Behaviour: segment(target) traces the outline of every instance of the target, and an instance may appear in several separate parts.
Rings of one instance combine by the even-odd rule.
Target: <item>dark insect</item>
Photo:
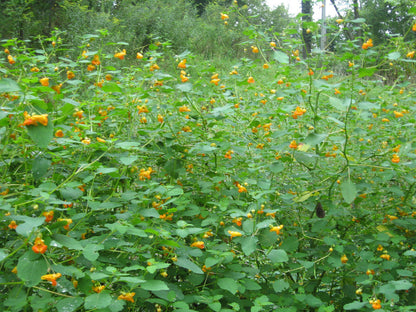
[[[317,202],[315,209],[315,210],[317,217],[322,218],[326,217],[325,216],[325,212],[323,208],[321,203],[319,202]]]

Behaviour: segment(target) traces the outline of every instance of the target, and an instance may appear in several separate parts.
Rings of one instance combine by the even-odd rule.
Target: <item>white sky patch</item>
[[[301,12],[301,0],[265,0],[266,4],[271,8],[274,8],[282,4],[283,4],[286,9],[288,9],[289,15],[294,17]],[[319,20],[322,15],[322,5],[323,1],[315,4],[313,8],[314,13],[313,18],[315,20]],[[334,8],[329,0],[325,0],[326,4],[326,17],[332,17],[337,16]]]

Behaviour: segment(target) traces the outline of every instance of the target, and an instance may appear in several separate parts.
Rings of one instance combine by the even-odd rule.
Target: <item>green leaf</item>
[[[412,283],[407,280],[399,280],[397,281],[391,281],[390,284],[391,284],[396,288],[394,289],[398,291],[403,290],[407,290],[411,288],[413,286]]]
[[[71,312],[75,311],[81,306],[84,301],[82,298],[78,297],[74,297],[72,298],[65,298],[62,300],[58,301],[58,302],[56,305],[58,312]]]
[[[42,126],[44,125],[39,124],[36,126],[26,126],[28,135],[36,145],[40,148],[46,148],[49,144],[53,137],[53,131],[54,129],[53,124],[53,120],[52,122],[51,117],[49,114],[48,118],[48,122],[47,126]]]
[[[83,254],[86,259],[90,261],[96,261],[99,256],[99,255],[98,251],[103,249],[105,248],[101,245],[91,244],[87,244],[84,249]]]
[[[85,309],[89,310],[102,309],[108,307],[112,302],[112,298],[109,294],[105,292],[101,292],[101,293],[92,294],[85,298],[85,302],[84,305]]]
[[[0,80],[0,93],[16,92],[21,90],[18,84],[13,80],[9,78],[4,78]]]
[[[393,61],[399,59],[401,56],[400,52],[392,52],[388,54],[387,57],[388,59]]]
[[[171,189],[166,192],[166,196],[170,197],[177,196],[184,194],[184,193],[183,189],[179,187],[174,187],[176,188]]]
[[[226,290],[234,294],[238,291],[239,286],[237,281],[231,278],[220,278],[219,280],[218,278],[217,284],[221,289]]]
[[[101,89],[105,92],[122,92],[122,90],[120,86],[118,84],[114,83],[107,83],[103,85]]]
[[[189,92],[191,91],[193,86],[192,83],[186,82],[187,83],[178,84],[174,87],[178,90],[184,92]]]
[[[64,200],[71,202],[74,201],[79,198],[83,195],[83,192],[78,188],[71,188],[68,187],[60,189],[60,193]]]
[[[274,290],[274,291],[278,293],[283,291],[289,288],[290,287],[289,283],[284,280],[275,280],[272,285]]]
[[[17,266],[17,275],[20,279],[24,281],[29,288],[35,286],[41,282],[41,276],[47,273],[48,266],[44,258],[35,253],[31,250],[30,250],[20,257]]]
[[[377,68],[361,68],[358,70],[359,76],[359,78],[368,77],[374,76],[373,75],[377,70]]]
[[[0,262],[6,258],[8,254],[4,249],[0,249]]]
[[[344,308],[346,310],[358,310],[362,308],[368,304],[366,302],[354,301],[354,302],[344,305],[343,309]]]
[[[328,135],[329,134],[321,134],[315,133],[311,133],[304,139],[304,143],[308,144],[312,146],[317,145],[321,143],[325,140]]]
[[[73,238],[70,237],[65,235],[59,234],[54,234],[52,237],[56,242],[67,248],[77,250],[81,250],[83,249],[81,243]]]
[[[273,57],[276,60],[280,63],[284,64],[288,64],[289,62],[289,57],[286,53],[279,51],[275,51]]]
[[[270,260],[274,263],[280,263],[287,262],[289,259],[285,250],[279,249],[274,249],[267,255]]]
[[[39,156],[32,161],[32,173],[35,180],[38,180],[44,176],[47,172],[51,164],[51,161],[41,156]]]
[[[357,193],[356,189],[355,184],[350,181],[352,180],[349,180],[342,182],[340,185],[341,192],[344,199],[347,204],[351,204],[353,202],[356,197]]]
[[[204,274],[204,273],[201,268],[194,263],[188,259],[183,257],[179,257],[175,263],[178,266],[182,267],[191,271],[198,274]]]
[[[126,165],[126,166],[130,165],[135,162],[138,158],[138,156],[134,155],[132,156],[128,156],[120,157],[118,160],[120,163]]]
[[[21,235],[28,237],[31,233],[41,225],[44,223],[45,219],[44,217],[37,218],[33,218],[25,216],[18,216],[14,219],[22,221],[25,221],[16,228],[16,232]]]
[[[141,284],[141,288],[151,291],[156,291],[169,290],[169,288],[165,282],[158,280],[149,280]]]
[[[257,237],[251,236],[250,237],[246,237],[240,240],[240,242],[242,250],[246,256],[248,256],[254,252],[257,248],[257,244],[258,240]]]

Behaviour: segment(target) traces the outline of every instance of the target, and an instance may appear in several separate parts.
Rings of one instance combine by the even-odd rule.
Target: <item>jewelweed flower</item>
[[[295,140],[292,140],[289,146],[289,148],[294,149],[295,149],[299,146],[298,145]]]
[[[134,301],[133,297],[135,296],[135,292],[129,292],[131,293],[126,293],[119,295],[117,299],[120,300],[130,301],[130,302],[134,303]]]
[[[282,225],[277,225],[279,226],[274,226],[270,228],[270,232],[274,232],[278,235],[280,234],[280,230],[283,229],[284,226]]]
[[[399,118],[404,116],[405,115],[401,112],[395,111],[393,112],[395,117],[395,118]]]
[[[250,76],[247,81],[249,83],[254,83],[255,81],[253,77],[251,76]]]
[[[139,52],[137,52],[136,57],[136,59],[142,59],[143,57],[143,55]]]
[[[91,138],[90,140],[87,136],[86,138],[82,139],[81,142],[86,145],[89,145],[91,142]]]
[[[240,193],[247,192],[247,191],[246,187],[243,186],[238,183],[237,184],[239,194]]]
[[[271,42],[270,43],[270,47],[276,47],[276,43],[273,41]]]
[[[124,48],[122,52],[115,53],[114,56],[115,57],[121,59],[119,60],[123,60],[125,55],[126,55],[126,51]]]
[[[228,230],[229,235],[230,233],[231,239],[235,237],[241,237],[242,235],[242,233],[241,232]]]
[[[50,281],[52,284],[52,286],[57,286],[57,284],[56,280],[62,276],[62,274],[60,273],[57,273],[53,274],[48,274],[41,276],[41,280],[43,280]]]
[[[307,110],[304,108],[300,108],[302,107],[297,106],[295,110],[295,111],[292,112],[292,117],[295,119],[299,118],[298,117],[298,116],[302,116]]]
[[[263,67],[264,69],[268,69],[269,68],[269,64],[265,63],[264,65],[263,63]]]
[[[9,54],[9,52],[10,54],[9,49],[5,48],[4,51],[5,54]]]
[[[227,14],[221,13],[221,19],[224,20],[228,19],[229,17]]]
[[[335,21],[339,24],[341,24],[344,20],[340,18]]]
[[[151,173],[152,173],[155,171],[150,167],[149,166],[147,170],[142,168],[143,169],[140,169],[139,178],[142,182],[143,181],[146,179],[150,180],[151,178]]]
[[[35,240],[33,247],[32,245],[32,249],[35,253],[39,253],[43,254],[45,253],[47,249],[47,245],[44,244],[44,240],[41,239],[43,238],[37,237]]]
[[[382,254],[384,255],[380,255],[380,258],[384,259],[389,261],[391,257],[391,256],[387,254]]]
[[[251,46],[253,54],[254,53],[259,53],[259,51],[258,47],[254,46]]]
[[[186,59],[184,59],[180,61],[178,65],[178,68],[183,69],[187,68],[186,67]]]
[[[312,69],[309,69],[308,75],[310,76],[314,75],[314,73]]]
[[[98,293],[102,292],[105,288],[107,286],[103,285],[98,285],[100,286],[96,286],[92,287],[92,290],[97,293]]]
[[[372,39],[368,39],[364,44],[363,42],[362,49],[366,50],[371,47],[373,47],[373,43]]]
[[[149,69],[151,71],[159,70],[160,68],[156,63],[152,65],[151,65]]]
[[[37,67],[33,67],[33,69],[32,67],[30,71],[33,72],[38,72],[41,70]]]
[[[38,126],[38,122],[39,123],[44,126],[47,126],[48,122],[48,114],[44,114],[38,115],[40,114],[34,114],[31,116],[29,115],[27,111],[26,111],[23,113],[25,121],[20,125],[23,126]]]
[[[96,67],[94,65],[90,64],[87,66],[87,70],[90,71],[94,71]]]
[[[67,78],[70,80],[74,78],[75,78],[75,74],[71,71],[67,71]]]
[[[52,221],[54,216],[54,211],[52,210],[53,211],[46,212],[46,211],[41,214],[44,216],[45,216],[45,222],[48,223]]]
[[[182,105],[184,106],[179,107],[179,112],[190,112],[191,111],[186,105]]]
[[[380,309],[382,308],[380,299],[376,299],[378,300],[370,300],[370,302],[368,303],[372,304],[372,308],[376,310],[376,309]]]
[[[334,90],[334,94],[336,95],[341,94],[341,93],[336,87]]]
[[[232,154],[235,152],[233,150],[229,150],[225,153],[224,157],[230,159],[232,158]]]
[[[106,140],[99,137],[96,137],[96,140],[101,143],[106,143]]]
[[[164,117],[160,114],[157,115],[158,122],[163,123],[164,121]]]
[[[190,245],[192,246],[190,247],[195,247],[200,249],[204,249],[205,247],[204,242],[202,241],[196,241]]]
[[[93,61],[92,59],[91,64],[96,65],[97,65],[97,66],[101,64],[99,57],[99,56],[97,53],[95,56],[94,54]]]
[[[347,263],[348,259],[346,255],[344,254],[340,259],[343,264]]]
[[[412,27],[412,31],[416,32],[416,22]]]
[[[8,62],[12,65],[15,64],[15,61],[13,57],[9,54],[7,58],[8,58]]]
[[[43,78],[42,78],[38,81],[40,82],[42,86],[49,86],[49,78],[45,77]]]
[[[69,230],[70,223],[71,225],[73,221],[71,220],[73,219],[65,218],[58,218],[57,221],[60,222],[65,222],[68,224],[64,225],[64,229]]]
[[[14,231],[17,227],[17,225],[16,221],[12,220],[9,224],[8,226],[10,229],[14,229]]]
[[[79,119],[82,119],[83,117],[83,115],[84,111],[80,110],[77,111],[73,113],[73,117],[75,117]]]

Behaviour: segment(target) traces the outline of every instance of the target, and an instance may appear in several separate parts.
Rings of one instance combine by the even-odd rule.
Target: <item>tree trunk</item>
[[[303,54],[303,58],[305,58],[311,53],[312,45],[312,33],[311,33],[307,31],[308,27],[304,26],[306,22],[311,22],[312,20],[312,5],[311,0],[302,0],[302,15],[303,13],[302,20],[302,32],[304,44]]]

